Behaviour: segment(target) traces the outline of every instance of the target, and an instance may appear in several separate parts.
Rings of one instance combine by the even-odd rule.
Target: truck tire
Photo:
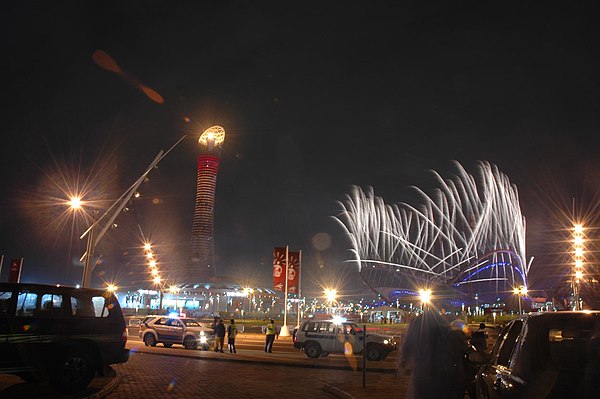
[[[367,345],[366,352],[366,356],[369,361],[377,361],[381,359],[382,357],[383,352],[380,346],[381,345],[371,343]]]
[[[183,344],[186,349],[190,349],[194,350],[197,349],[198,345],[197,340],[192,337],[189,336],[185,338]]]
[[[50,371],[51,375],[50,382],[52,386],[62,393],[73,393],[78,392],[87,387],[94,377],[96,372],[96,359],[92,351],[84,346],[78,345],[64,348],[57,352],[55,356],[55,361]]]
[[[144,342],[145,346],[149,346],[153,347],[156,346],[156,342],[157,344],[155,337],[150,333],[146,333],[148,334],[144,335]]]
[[[309,358],[317,358],[321,355],[322,351],[321,347],[320,346],[317,342],[309,342],[304,346],[304,350],[306,354]]]

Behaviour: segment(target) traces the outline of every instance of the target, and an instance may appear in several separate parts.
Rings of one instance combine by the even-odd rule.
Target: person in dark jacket
[[[235,343],[235,339],[237,334],[237,328],[234,322],[234,319],[230,319],[230,324],[227,329],[228,343],[229,352],[232,353],[236,353]]]
[[[215,352],[219,352],[223,353],[223,349],[226,330],[222,319],[219,319],[219,320],[215,327]]]

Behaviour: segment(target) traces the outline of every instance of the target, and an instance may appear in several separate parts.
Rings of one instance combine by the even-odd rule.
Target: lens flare
[[[151,100],[156,103],[160,104],[164,104],[164,99],[158,92],[144,84],[136,77],[123,69],[116,62],[109,54],[102,50],[96,50],[92,55],[93,61],[100,67],[121,76],[127,82],[142,92]]]

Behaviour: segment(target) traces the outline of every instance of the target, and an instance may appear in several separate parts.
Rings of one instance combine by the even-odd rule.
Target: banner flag
[[[286,247],[274,247],[273,256],[273,289],[279,291],[285,291],[285,282],[286,252]]]
[[[11,283],[19,283],[22,270],[23,260],[23,258],[12,258],[10,264],[8,282]]]
[[[288,292],[294,294],[298,294],[299,292],[300,263],[300,252],[289,252],[289,258],[288,281]]]

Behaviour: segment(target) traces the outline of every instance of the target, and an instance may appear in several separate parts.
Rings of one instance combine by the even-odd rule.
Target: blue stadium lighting
[[[469,280],[474,276],[487,269],[498,266],[511,266],[511,264],[507,262],[497,262],[499,263],[494,263],[490,264],[478,269],[463,279],[458,283],[452,284],[457,287],[461,283],[465,282]],[[523,279],[523,275],[517,267],[515,267],[521,276]]]

